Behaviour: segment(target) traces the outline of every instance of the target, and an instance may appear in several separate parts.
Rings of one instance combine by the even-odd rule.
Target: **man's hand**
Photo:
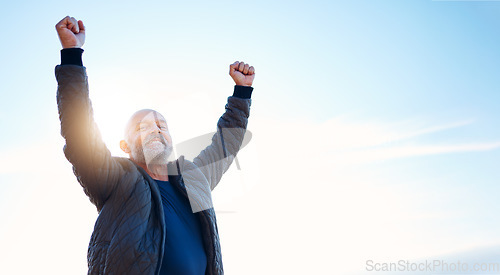
[[[255,76],[255,71],[254,67],[244,63],[245,62],[239,62],[237,61],[230,65],[230,69],[229,73],[237,85],[244,86],[252,86],[253,81]]]
[[[62,45],[63,49],[70,48],[81,48],[85,41],[85,28],[81,20],[77,20],[73,17],[67,16],[55,25],[60,41]]]

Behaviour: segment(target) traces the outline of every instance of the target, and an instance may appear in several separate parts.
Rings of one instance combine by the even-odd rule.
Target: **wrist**
[[[61,65],[74,65],[83,66],[82,58],[82,54],[84,50],[80,48],[65,48],[61,50]]]
[[[235,85],[239,86],[250,87],[252,86],[252,83],[245,82],[239,81],[235,81]]]
[[[239,85],[235,85],[234,90],[233,96],[236,97],[247,99],[250,99],[253,89],[253,87],[249,86]]]
[[[82,47],[74,45],[72,46],[66,45],[62,45],[62,49],[71,49],[76,48],[80,48]]]

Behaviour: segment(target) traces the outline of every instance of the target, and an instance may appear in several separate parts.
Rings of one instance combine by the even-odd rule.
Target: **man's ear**
[[[126,141],[125,140],[121,140],[120,143],[120,147],[122,150],[123,151],[128,154],[130,154],[131,151]]]

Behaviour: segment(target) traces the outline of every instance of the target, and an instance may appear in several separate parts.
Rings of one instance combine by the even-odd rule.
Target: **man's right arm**
[[[88,89],[86,70],[83,66],[81,57],[84,50],[77,47],[65,47],[58,25],[62,23],[68,25],[63,20],[56,25],[63,47],[61,51],[61,65],[56,66],[55,73],[58,84],[57,97],[59,116],[61,123],[61,134],[66,140],[64,151],[66,158],[72,163],[74,172],[87,195],[95,206],[100,210],[118,182],[119,177],[123,172],[121,165],[113,158],[102,140],[100,133],[95,123]],[[84,26],[81,22],[80,28]]]

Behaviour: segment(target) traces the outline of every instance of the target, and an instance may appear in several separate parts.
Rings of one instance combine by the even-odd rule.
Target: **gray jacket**
[[[165,237],[165,223],[161,197],[155,181],[140,167],[127,158],[112,157],[102,140],[98,129],[94,121],[91,103],[89,96],[86,70],[84,66],[70,65],[58,65],[55,70],[58,83],[57,100],[62,135],[66,141],[64,152],[67,159],[72,163],[74,172],[85,193],[96,207],[99,213],[88,248],[88,274],[158,274],[163,256]],[[208,260],[206,274],[223,274],[222,260],[216,218],[211,199],[211,192],[219,182],[223,174],[229,167],[241,145],[247,125],[251,100],[232,96],[228,100],[225,112],[217,123],[217,130],[212,139],[212,143],[203,150],[191,163],[182,156],[168,164],[169,180],[190,201],[193,211],[200,221],[202,227],[203,241]]]

